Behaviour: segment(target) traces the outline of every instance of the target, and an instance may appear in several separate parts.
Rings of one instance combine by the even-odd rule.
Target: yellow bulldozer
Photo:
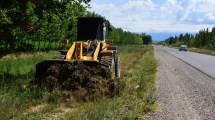
[[[37,64],[36,65],[36,79],[39,80],[43,79],[46,75],[47,74],[45,74],[48,68],[54,64],[58,64],[62,65],[66,64],[70,62],[74,63],[77,62],[81,62],[87,65],[92,66],[99,65],[107,67],[111,72],[112,74],[112,78],[120,78],[120,59],[118,55],[117,54],[117,46],[113,46],[111,45],[111,41],[107,40],[109,32],[110,30],[111,32],[111,26],[109,22],[103,18],[99,18],[85,17],[86,18],[81,17],[83,18],[78,18],[77,25],[77,41],[74,42],[67,52],[61,52],[63,53],[59,56],[55,58],[43,61]]]

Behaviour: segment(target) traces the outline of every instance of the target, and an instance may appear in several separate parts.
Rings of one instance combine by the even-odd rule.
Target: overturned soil
[[[41,80],[39,80],[35,79],[32,83],[33,86],[47,88],[50,92],[57,88],[58,89],[64,92],[61,92],[67,96],[73,97],[73,99],[84,101],[89,100],[95,100],[102,97],[107,96],[112,97],[116,95],[120,94],[125,85],[124,82],[119,79],[112,79],[112,74],[108,67],[107,67],[103,65],[97,65],[91,66],[87,65],[82,62],[78,62],[72,63],[68,62],[70,63],[62,64],[54,64],[48,68],[45,74],[45,77]]]

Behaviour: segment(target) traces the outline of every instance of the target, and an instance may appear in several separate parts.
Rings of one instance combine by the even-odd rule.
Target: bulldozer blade
[[[85,64],[86,65],[90,66],[103,65],[107,67],[109,67],[105,64],[101,63],[97,61],[90,61],[92,60],[86,61],[87,60],[81,61],[82,60],[76,61],[68,61],[56,59],[49,59],[51,60],[46,60],[36,64],[36,72],[35,77],[38,82],[39,79],[39,81],[43,79],[44,77],[45,79],[45,74],[49,67],[55,64],[58,64],[63,65],[70,62],[70,63],[74,63],[75,65],[75,62],[81,62]]]
[[[42,80],[45,76],[45,74],[47,70],[51,65],[56,64],[62,64],[62,65],[67,63],[69,61],[60,60],[56,60],[52,59],[54,60],[50,59],[52,60],[46,60],[36,64],[36,71],[35,78],[38,80]]]

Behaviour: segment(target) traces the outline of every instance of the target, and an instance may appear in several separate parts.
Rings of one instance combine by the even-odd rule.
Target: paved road
[[[215,57],[188,52],[181,52],[175,49],[161,47],[155,46],[155,56],[158,61],[158,69],[157,92],[157,102],[158,106],[156,111],[147,115],[146,114],[146,119],[151,120],[215,120],[215,75],[213,69],[215,69]]]
[[[215,56],[206,55],[192,52],[187,51],[189,52],[180,51],[177,49],[170,48],[166,47],[158,47],[161,49],[171,54],[187,63],[198,69],[211,77],[215,79]]]

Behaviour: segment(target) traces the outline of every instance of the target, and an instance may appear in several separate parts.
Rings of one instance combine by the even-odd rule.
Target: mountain
[[[161,33],[146,33],[147,35],[151,35],[152,36],[152,40],[155,41],[164,41],[166,39],[171,36],[176,37],[174,36],[178,36],[182,33],[180,32],[163,32]],[[187,33],[183,33],[181,34],[185,34]],[[196,33],[192,33],[190,34],[194,34]]]

